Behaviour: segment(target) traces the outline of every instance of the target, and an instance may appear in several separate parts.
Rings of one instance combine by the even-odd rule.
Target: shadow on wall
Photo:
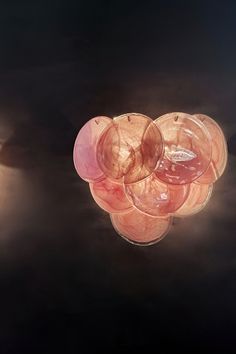
[[[29,110],[29,117],[26,121],[14,124],[12,134],[6,140],[2,139],[2,147],[0,153],[0,163],[7,166],[19,168],[30,168],[42,163],[52,154],[55,158],[66,155],[70,155],[72,150],[76,134],[76,130],[64,114],[55,106],[46,102],[32,104]]]

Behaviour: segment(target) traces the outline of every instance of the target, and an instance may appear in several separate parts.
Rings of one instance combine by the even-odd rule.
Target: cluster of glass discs
[[[224,172],[227,161],[227,146],[223,132],[217,123],[210,117],[200,114],[191,115],[186,113],[172,112],[161,116],[154,120],[142,114],[134,113],[125,114],[112,119],[104,116],[99,116],[91,119],[80,129],[75,142],[73,156],[75,168],[80,177],[89,183],[91,193],[96,203],[103,209],[110,214],[111,221],[118,234],[132,243],[143,245],[148,245],[160,241],[167,233],[172,223],[173,217],[183,217],[195,214],[204,208],[210,197],[213,188],[213,184]]]

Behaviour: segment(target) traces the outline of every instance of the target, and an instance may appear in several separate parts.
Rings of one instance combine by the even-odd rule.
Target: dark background
[[[119,1],[1,1],[0,5],[0,140],[2,147],[0,153],[0,353],[18,354],[124,352],[141,353],[194,352],[235,352],[236,298],[236,155],[236,122],[235,115],[236,93],[236,1],[136,1],[123,3]],[[145,248],[133,246],[117,236],[110,223],[108,215],[96,206],[89,193],[88,185],[77,176],[72,163],[72,149],[77,132],[87,120],[96,115],[112,116],[128,112],[141,112],[154,118],[171,111],[208,114],[217,120],[226,134],[230,153],[227,171],[217,184],[210,202],[204,211],[190,218],[177,220],[168,236],[158,244]]]

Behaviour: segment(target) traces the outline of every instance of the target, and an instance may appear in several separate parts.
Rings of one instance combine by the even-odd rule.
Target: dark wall
[[[0,351],[3,354],[67,353],[96,353],[100,350],[120,353],[126,349],[130,352],[176,353],[180,350],[190,353],[199,351],[227,353],[234,350],[236,317],[235,297],[236,293],[235,273],[236,235],[235,207],[236,197],[236,122],[235,117],[236,83],[236,3],[232,1],[136,1],[123,3],[119,1],[0,1],[0,141],[2,145],[0,156]],[[216,185],[212,199],[204,212],[190,218],[176,222],[170,234],[158,244],[147,248],[134,247],[118,237],[110,224],[108,215],[99,209],[92,200],[86,183],[77,176],[72,163],[72,149],[77,132],[88,119],[96,115],[111,116],[131,111],[144,113],[154,118],[164,113],[175,111],[209,114],[222,126],[228,140],[230,153],[227,171]]]

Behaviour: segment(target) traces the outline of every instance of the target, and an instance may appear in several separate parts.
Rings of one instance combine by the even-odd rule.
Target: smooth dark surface
[[[122,3],[117,1],[0,1],[0,139],[3,143],[0,157],[0,354],[71,353],[123,352],[121,351],[149,353],[188,352],[234,352],[236,316],[236,192],[235,113],[236,91],[236,3],[232,1],[162,1]],[[110,223],[108,215],[97,207],[90,196],[88,185],[77,176],[72,163],[72,149],[77,132],[87,120],[96,115],[112,116],[128,112],[140,112],[153,118],[171,111],[209,114],[221,125],[229,142],[230,155],[227,171],[217,184],[211,200],[205,211],[193,217],[176,221],[169,235],[156,246],[139,248],[129,244],[117,236]]]

